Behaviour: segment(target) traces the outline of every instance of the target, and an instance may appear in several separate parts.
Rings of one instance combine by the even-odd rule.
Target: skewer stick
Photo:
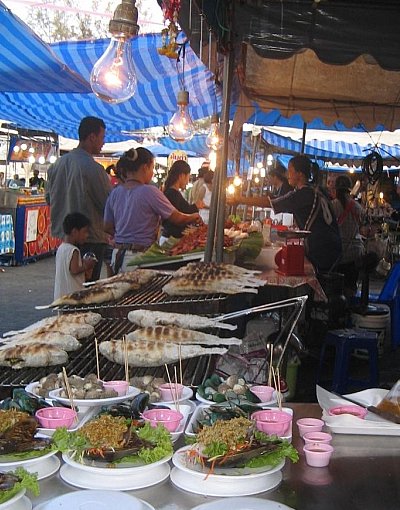
[[[272,363],[273,357],[273,344],[269,344],[270,346],[270,358],[268,376],[268,386],[271,386],[272,384],[273,365]]]
[[[278,407],[279,407],[279,394],[277,382],[275,372],[275,371],[272,367],[272,373],[276,395]]]
[[[178,385],[177,376],[177,370],[175,365],[174,367],[174,372],[175,382],[176,382],[174,391],[175,393],[176,405],[176,409],[179,413],[179,401],[178,390],[177,383]]]
[[[171,391],[171,395],[172,395],[175,407],[177,407],[176,396],[175,392],[172,389],[172,383],[170,375],[167,364],[165,364],[166,371],[169,384],[170,384]]]
[[[182,357],[181,348],[182,346],[179,342],[178,347],[179,362],[180,380],[180,384],[184,385],[183,384],[183,379],[182,362]]]
[[[278,387],[279,400],[278,402],[279,410],[282,411],[282,400],[281,385],[280,376],[279,367],[276,368],[276,372]]]
[[[78,421],[77,412],[76,408],[74,403],[73,396],[70,385],[69,384],[67,373],[65,367],[63,367],[63,374],[65,386],[69,401],[70,401],[71,408],[76,414],[74,421]]]
[[[128,347],[126,337],[126,335],[124,335],[123,338],[124,355],[125,375],[126,382],[127,382],[129,386],[129,374],[128,355]]]
[[[99,359],[98,342],[97,337],[95,337],[95,349],[96,359],[97,375],[97,379],[100,380],[100,374]]]

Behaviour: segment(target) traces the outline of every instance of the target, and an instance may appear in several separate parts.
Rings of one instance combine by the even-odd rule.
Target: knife
[[[398,424],[400,424],[400,417],[389,411],[383,410],[371,405],[369,406],[360,403],[352,399],[339,394],[335,392],[330,392],[337,396],[356,405],[364,408],[368,411],[381,417],[388,421]]]

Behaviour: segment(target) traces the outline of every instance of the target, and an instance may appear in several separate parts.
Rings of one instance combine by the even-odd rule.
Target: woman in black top
[[[189,181],[190,173],[190,167],[188,163],[182,160],[179,160],[174,162],[170,169],[164,185],[164,194],[175,208],[182,213],[189,214],[196,213],[202,205],[202,201],[192,204],[191,204],[182,196],[181,191],[185,189]],[[182,233],[186,226],[187,225],[178,226],[173,224],[166,219],[162,224],[162,229],[160,241],[160,245],[167,238],[171,236],[177,238],[182,237]]]

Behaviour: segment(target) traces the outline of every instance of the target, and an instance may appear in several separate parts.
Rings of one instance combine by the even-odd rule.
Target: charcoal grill
[[[105,304],[94,305],[66,306],[57,308],[60,312],[83,311],[91,311],[99,313],[104,317],[113,318],[127,318],[129,311],[139,309],[159,309],[166,312],[193,313],[202,315],[207,314],[227,313],[236,310],[242,309],[244,304],[252,305],[250,301],[254,295],[243,294],[228,296],[221,294],[214,294],[198,296],[170,296],[162,291],[163,286],[167,284],[172,278],[172,274],[161,274],[156,276],[150,283],[138,291],[133,291],[128,293],[119,300]]]
[[[95,335],[99,343],[113,338],[117,339],[134,330],[136,326],[126,319],[113,319],[107,318],[100,321],[95,328],[95,334],[85,339],[81,340],[82,348],[69,354],[69,360],[66,366],[67,374],[73,374],[83,377],[90,373],[96,373]],[[25,368],[17,370],[7,367],[0,367],[0,385],[5,396],[11,392],[12,388],[25,386],[53,372],[60,373],[61,367],[55,367]],[[215,366],[216,356],[208,355],[200,357],[182,360],[182,369],[183,381],[185,385],[195,387],[202,383],[213,371]],[[125,379],[124,367],[99,355],[100,377],[105,380]],[[130,367],[130,376],[141,376],[147,374],[165,378],[165,366],[160,367],[142,368]]]
[[[81,341],[83,347],[77,351],[69,353],[69,359],[66,369],[68,374],[73,374],[83,377],[90,373],[97,373],[95,346],[95,337],[99,343],[113,338],[118,339],[138,328],[127,319],[103,318],[95,328],[95,334]],[[214,319],[224,321],[244,317],[274,309],[295,306],[293,313],[293,320],[279,359],[277,366],[281,365],[285,351],[297,322],[303,309],[307,296],[286,300],[228,313]],[[25,386],[30,383],[36,381],[52,372],[60,372],[60,367],[28,368],[16,370],[7,367],[0,370],[0,387],[2,399],[15,387]],[[182,360],[182,378],[185,385],[195,387],[204,382],[214,370],[218,356],[212,355],[204,355],[199,357]],[[125,375],[123,366],[100,356],[99,362],[100,368],[100,377],[105,380],[124,379]],[[130,376],[152,375],[156,377],[165,377],[165,366],[148,368],[144,367],[138,368],[130,367]]]

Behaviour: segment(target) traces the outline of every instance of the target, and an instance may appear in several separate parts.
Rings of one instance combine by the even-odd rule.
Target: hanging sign
[[[188,157],[185,151],[180,150],[176,150],[172,152],[171,152],[168,158],[167,165],[168,163],[168,168],[171,168],[172,165],[175,161],[182,160],[187,162],[188,161]]]

